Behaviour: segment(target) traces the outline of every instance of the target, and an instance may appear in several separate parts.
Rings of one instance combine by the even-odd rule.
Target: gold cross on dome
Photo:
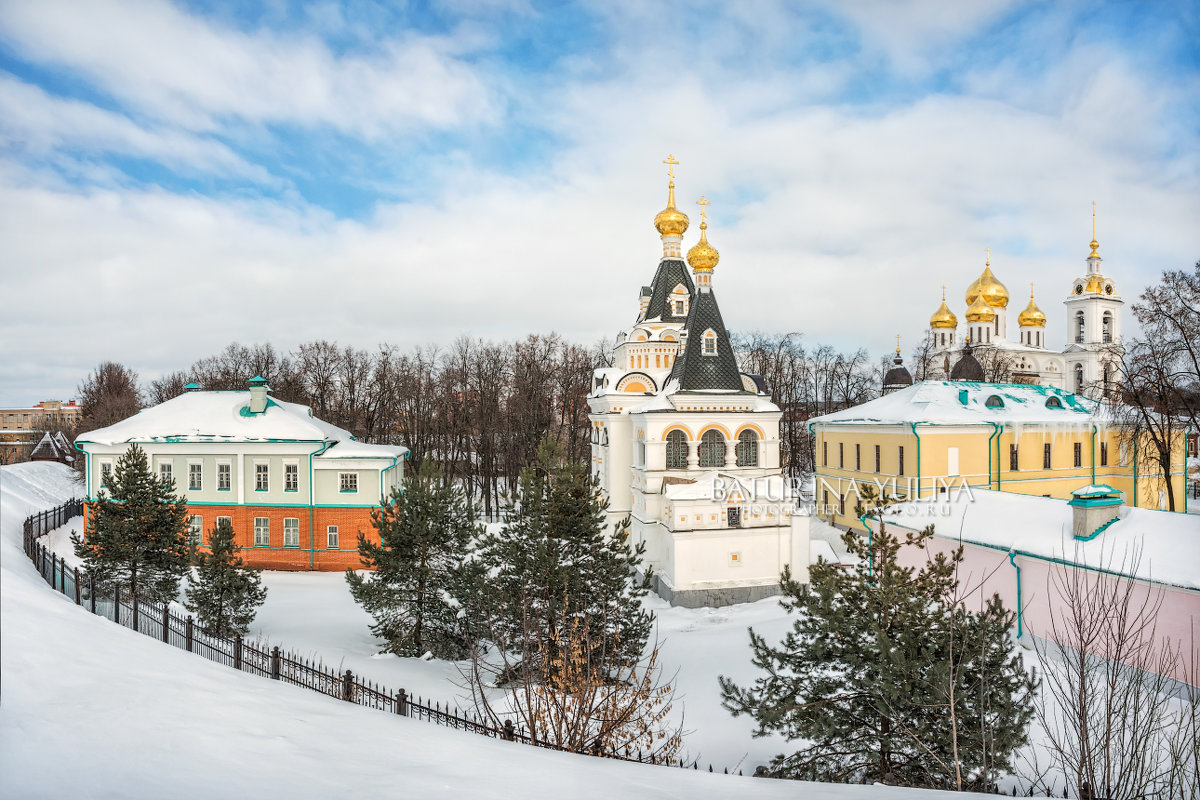
[[[697,200],[697,205],[701,205],[701,214],[702,222],[706,222],[707,207],[712,203],[707,200],[705,196],[702,196],[698,202]]]
[[[946,285],[942,285],[942,298],[943,302],[945,301],[946,297],[945,292],[946,294]]]
[[[669,154],[667,158],[661,163],[668,165],[668,173],[671,180],[674,178],[673,167],[680,163],[674,158],[673,154]]]
[[[896,351],[897,355],[899,355],[901,350],[900,345],[900,336],[898,333],[896,336],[896,344],[897,342]]]
[[[985,248],[985,266],[990,266],[990,248]]]

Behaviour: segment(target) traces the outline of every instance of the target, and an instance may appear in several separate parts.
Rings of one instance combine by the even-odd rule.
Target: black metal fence
[[[139,600],[135,603],[119,588],[103,590],[88,572],[72,567],[38,539],[84,513],[81,500],[72,500],[60,506],[31,516],[24,521],[23,549],[49,585],[89,611],[168,644],[241,671],[307,688],[325,695],[389,713],[406,716],[481,735],[557,750],[564,749],[539,739],[508,720],[501,727],[455,707],[419,697],[411,698],[403,688],[395,692],[354,675],[350,669],[341,673],[273,646],[267,651],[239,637],[228,639],[210,634],[189,615],[181,617],[165,605]],[[699,770],[698,762],[675,759],[657,759],[653,756],[629,752],[589,752],[596,756]]]

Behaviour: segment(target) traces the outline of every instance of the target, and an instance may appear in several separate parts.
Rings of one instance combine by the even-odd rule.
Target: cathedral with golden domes
[[[708,240],[707,199],[701,196],[700,238],[683,259],[683,238],[691,221],[675,204],[674,157],[667,158],[669,181],[667,206],[653,220],[662,242],[662,255],[650,284],[641,288],[633,322],[618,332],[611,367],[596,369],[588,399],[592,429],[591,467],[609,504],[608,522],[614,533],[626,528],[633,544],[646,544],[645,561],[653,570],[653,590],[676,606],[716,606],[749,601],[777,593],[780,573],[788,566],[798,581],[807,582],[810,517],[797,515],[780,470],[779,425],[781,414],[762,378],[740,372],[714,290],[713,275],[720,256]]]
[[[924,374],[927,379],[952,379],[1045,385],[1096,397],[1109,395],[1119,379],[1119,347],[1121,340],[1121,309],[1123,302],[1112,279],[1102,273],[1093,210],[1093,236],[1084,274],[1073,281],[1064,301],[1065,348],[1059,352],[1048,349],[1046,335],[1047,315],[1037,306],[1031,285],[1029,302],[1017,317],[1016,339],[1010,338],[1006,316],[1010,301],[1009,291],[992,271],[989,252],[983,272],[966,290],[963,330],[959,331],[960,321],[947,304],[944,286],[941,303],[929,320],[929,356]]]

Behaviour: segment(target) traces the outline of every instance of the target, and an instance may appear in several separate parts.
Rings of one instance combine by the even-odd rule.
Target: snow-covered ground
[[[54,506],[76,493],[67,470],[51,463],[0,467],[0,672],[0,798],[200,798],[235,794],[322,798],[364,795],[471,798],[641,797],[645,798],[804,797],[816,800],[931,798],[925,790],[784,782],[649,766],[557,753],[489,739],[354,706],[296,687],[240,673],[154,641],[80,609],[45,585],[20,550],[21,523],[28,514]],[[690,644],[679,646],[676,659],[693,653],[701,664],[736,659],[707,648],[724,646],[722,637],[713,638],[721,611],[680,618],[668,632]],[[295,593],[334,598],[335,575],[272,575],[273,590],[295,580]],[[262,620],[264,630],[281,613],[279,636],[299,637],[307,625],[288,613],[285,588]],[[750,606],[743,621],[755,621],[769,604]],[[353,652],[362,642],[347,632],[342,642]],[[364,655],[369,664],[387,662]]]

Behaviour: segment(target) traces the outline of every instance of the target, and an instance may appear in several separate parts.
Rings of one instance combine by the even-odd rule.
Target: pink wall
[[[1021,621],[1023,634],[1052,639],[1051,614],[1063,620],[1066,609],[1055,581],[1061,581],[1070,567],[1026,555],[1016,555],[1015,562],[1020,567]],[[1200,645],[1200,591],[1143,582],[1134,585],[1133,609],[1149,596],[1161,600],[1156,622],[1156,633],[1160,638],[1169,640],[1185,654],[1193,642],[1193,625],[1195,629],[1195,641]],[[964,542],[964,555],[959,576],[960,587],[971,590],[966,599],[969,607],[978,608],[981,595],[999,594],[1008,609],[1017,609],[1017,570],[1010,564],[1008,552]],[[936,537],[927,544],[928,558],[939,552],[947,553],[957,547],[957,542]],[[919,566],[923,553],[912,548],[903,548],[898,559],[907,566]],[[1185,658],[1171,676],[1186,681],[1187,663]],[[1097,574],[1089,572],[1086,582],[1091,583]],[[1110,576],[1100,576],[1103,581],[1121,580]]]

